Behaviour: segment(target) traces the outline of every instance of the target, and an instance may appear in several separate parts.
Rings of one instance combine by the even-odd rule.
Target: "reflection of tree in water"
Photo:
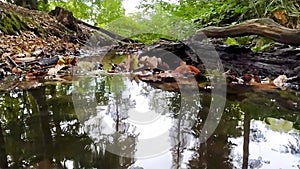
[[[200,144],[200,137],[202,130],[205,121],[209,112],[211,97],[208,93],[203,93],[201,96],[201,103],[202,107],[201,111],[197,115],[197,121],[194,125],[192,132],[197,139],[194,143],[193,147],[190,149],[193,153],[192,157],[188,163],[189,168],[195,169],[212,168],[216,168],[229,169],[233,168],[230,157],[230,151],[232,144],[228,140],[228,138],[241,136],[243,131],[241,128],[237,128],[241,114],[240,109],[234,105],[228,106],[227,107],[217,128],[211,137],[210,137],[204,142]]]
[[[6,151],[5,146],[5,142],[3,134],[2,125],[0,122],[0,168],[8,168],[7,152]]]
[[[178,93],[174,92],[164,91],[160,89],[155,89],[149,85],[143,82],[139,82],[141,83],[138,83],[140,89],[139,91],[139,95],[144,97],[144,99],[148,101],[147,109],[156,113],[160,115],[165,115],[172,111],[172,106],[180,107],[180,100],[178,103],[178,101],[174,103],[172,102],[181,96]]]
[[[9,93],[5,93],[1,94],[0,99],[1,124],[2,132],[2,139],[3,144],[1,144],[2,149],[1,153],[7,153],[0,156],[9,157],[10,162],[6,161],[6,165],[13,166],[17,168],[23,165],[22,160],[26,154],[25,152],[33,151],[29,147],[27,137],[32,135],[30,131],[27,126],[26,120],[30,119],[29,113],[32,114],[32,111],[27,111],[31,109],[30,106],[27,110],[27,106],[29,101],[27,97],[28,96],[28,92],[13,91]],[[1,162],[5,162],[3,159]],[[1,166],[5,166],[2,163]],[[3,167],[6,168],[8,167]]]
[[[285,91],[258,91],[252,90],[249,87],[250,91],[244,91],[242,92],[238,90],[234,91],[235,94],[231,93],[231,98],[228,97],[228,104],[234,105],[229,112],[233,110],[238,113],[230,115],[231,119],[237,118],[235,121],[241,123],[234,126],[230,126],[234,129],[239,126],[243,126],[243,132],[238,132],[233,136],[229,137],[235,138],[243,136],[243,148],[242,152],[236,154],[232,153],[230,158],[231,158],[238,168],[263,168],[266,164],[270,164],[270,161],[263,160],[263,156],[255,159],[249,159],[249,147],[250,141],[258,143],[268,141],[265,135],[266,133],[262,131],[256,126],[251,126],[251,120],[256,120],[261,121],[265,120],[265,122],[270,123],[271,128],[273,127],[279,131],[284,131],[287,129],[288,132],[292,127],[300,127],[297,121],[294,123],[280,123],[284,125],[278,125],[278,123],[275,123],[275,127],[271,124],[278,121],[276,119],[282,119],[294,121],[295,119],[295,108],[291,106],[292,100],[296,102],[299,101],[299,97],[294,97],[293,94],[288,93]],[[224,118],[228,117],[226,113]],[[222,127],[227,126],[220,124]]]
[[[117,153],[120,157],[122,164],[128,164],[122,167],[127,167],[134,163],[132,157],[134,157],[136,143],[136,139],[137,135],[134,132],[136,128],[124,120],[128,119],[128,110],[135,106],[134,102],[131,98],[130,94],[125,92],[127,87],[124,83],[126,77],[120,76],[108,76],[106,79],[106,84],[109,92],[108,105],[107,109],[106,114],[109,114],[114,122],[113,126],[115,134],[106,135],[109,141],[105,143],[113,153]]]
[[[129,124],[124,122],[128,117],[128,112],[130,108],[134,107],[134,101],[131,100],[130,95],[127,95],[123,93],[126,87],[124,84],[124,77],[120,76],[110,76],[107,80],[110,93],[108,104],[107,114],[110,114],[111,117],[115,123],[114,125],[115,127],[116,132],[122,133],[127,133],[129,128]]]
[[[174,119],[172,128],[170,130],[171,146],[173,147],[171,148],[173,160],[173,164],[172,168],[174,168],[178,169],[182,167],[183,154],[188,148],[190,141],[190,139],[191,129],[194,124],[196,116],[200,111],[201,107],[198,94],[192,94],[188,96],[190,97],[186,97],[179,93],[175,95],[175,96],[171,98],[170,107],[171,115]]]
[[[91,102],[92,102],[93,106],[88,105],[88,108],[80,108],[79,106],[79,111],[83,112],[83,119],[85,131],[91,136],[93,140],[95,145],[100,146],[97,148],[100,148],[99,152],[105,151],[105,157],[110,154],[115,157],[119,161],[115,163],[121,165],[118,167],[127,167],[131,165],[134,161],[132,157],[134,157],[136,141],[136,135],[130,131],[135,129],[125,121],[128,117],[128,111],[133,105],[130,96],[124,94],[125,89],[124,80],[123,76],[113,75],[115,76],[105,76],[101,77],[91,78],[84,83],[77,86],[79,89],[83,87],[89,91],[79,93],[79,97],[84,100],[84,98],[93,98]],[[105,115],[110,116],[111,122],[103,121]],[[107,168],[108,166],[102,162],[101,167]],[[111,130],[108,132],[103,130],[106,129]],[[89,89],[91,85],[93,89]],[[79,102],[83,102],[80,99]],[[102,114],[104,110],[105,114]],[[109,162],[109,159],[105,160]]]
[[[100,130],[101,139],[96,141],[84,132],[81,124],[77,118],[79,112],[74,109],[72,94],[75,86],[69,85],[49,85],[27,91],[12,91],[0,94],[0,168],[27,168],[31,166],[49,168],[65,168],[71,164],[75,168],[105,168],[110,169],[125,168],[134,162],[133,156],[135,152],[136,138],[133,127],[126,122],[128,109],[134,107],[134,101],[125,87],[124,78],[109,80],[102,78],[92,78],[80,82],[81,87],[89,92],[82,94],[82,98],[92,99],[96,100],[96,106],[107,106],[109,110],[109,115],[113,120],[112,127],[114,132],[106,135]],[[283,118],[293,122],[293,128],[299,128],[299,121],[295,121],[296,113],[294,107],[290,109],[280,107],[277,111],[278,103],[273,103],[257,94],[251,93],[257,102],[244,99],[240,108],[229,101],[227,108],[219,126],[212,137],[202,144],[195,140],[191,149],[193,156],[188,162],[189,168],[232,168],[230,156],[230,149],[233,145],[227,139],[241,137],[244,129],[239,127],[250,119],[263,119],[267,117]],[[173,93],[165,94],[156,90],[148,89],[150,100],[150,108],[160,113],[161,103],[167,103],[170,107],[168,111],[174,120],[170,133],[174,168],[179,168],[183,161],[182,157],[189,141],[187,135],[192,133],[197,139],[207,115],[211,97],[207,94],[201,94],[201,111],[195,115],[191,112],[199,108],[200,103],[195,104],[193,100],[181,101],[180,94]],[[283,146],[286,153],[299,154],[300,150],[300,140],[299,135],[295,134],[295,141],[291,140],[289,144]],[[122,149],[124,157],[120,157],[110,152],[104,150],[100,144],[115,147],[116,151]],[[249,129],[252,141],[264,139],[263,133]],[[97,112],[95,108],[86,110],[91,114],[79,114],[85,116],[84,120],[96,116]],[[191,125],[189,119],[197,119],[192,129],[187,131]],[[80,106],[93,106],[93,102],[82,102]],[[259,164],[254,160],[249,159],[249,166]],[[245,114],[240,113],[241,109],[249,113],[250,117],[245,118]],[[97,125],[101,126],[102,122],[100,117]],[[159,100],[167,97],[170,100]],[[155,97],[159,93],[161,97]],[[179,112],[181,107],[183,113]]]
[[[81,125],[77,118],[72,101],[72,95],[73,85],[50,85],[27,91],[12,91],[8,93],[4,93],[0,94],[0,144],[0,168],[27,168],[31,166],[42,168],[65,168],[69,167],[80,168],[121,168],[121,166],[128,166],[133,162],[129,161],[121,161],[118,156],[108,152],[103,152],[83,130]]]
[[[290,153],[294,155],[297,155],[295,154],[299,155],[300,153],[300,135],[298,134],[290,134],[292,135],[294,139],[293,141],[288,141],[290,142],[286,145],[283,145],[284,149],[283,153]]]
[[[188,139],[187,134],[188,133],[184,132],[184,124],[181,123],[185,123],[179,119],[175,120],[174,124],[170,130],[171,143],[172,149],[171,147],[173,161],[173,165],[172,168],[176,169],[180,169],[181,167],[183,155],[184,152],[187,148]]]
[[[251,131],[250,134],[250,140],[253,142],[266,142],[267,140],[263,132],[257,128],[251,128],[250,131]]]

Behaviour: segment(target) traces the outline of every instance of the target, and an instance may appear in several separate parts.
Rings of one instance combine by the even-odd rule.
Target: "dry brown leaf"
[[[277,21],[283,25],[286,25],[288,21],[287,16],[287,14],[285,10],[279,9],[275,11],[274,10],[273,15]]]
[[[23,71],[19,68],[15,67],[13,68],[12,69],[12,73],[18,74],[22,74]]]
[[[264,81],[261,83],[257,82],[253,77],[250,82],[250,85],[260,89],[273,89],[278,88],[271,82],[273,81]]]

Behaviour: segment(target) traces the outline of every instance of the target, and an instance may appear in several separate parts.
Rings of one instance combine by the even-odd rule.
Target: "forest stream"
[[[132,80],[123,75],[99,75],[97,76],[79,76],[71,83],[45,83],[37,87],[27,90],[13,90],[1,93],[0,98],[1,124],[0,129],[1,153],[0,164],[1,168],[29,168],[33,167],[56,168],[104,168],[108,169],[125,168],[135,169],[170,168],[229,168],[281,168],[299,168],[300,140],[300,118],[299,113],[300,93],[274,89],[270,90],[251,89],[244,87],[228,86],[227,98],[225,108],[221,118],[217,128],[205,142],[199,143],[202,128],[208,115],[211,102],[211,92],[203,92],[191,94],[187,97],[183,97],[181,93],[154,88],[145,82]],[[154,142],[150,145],[153,152],[146,153],[145,141],[149,140]],[[157,140],[166,147],[156,150]],[[121,156],[116,155],[112,149],[117,147],[118,152]],[[194,118],[198,119],[191,124],[190,118]],[[138,115],[142,116],[145,121],[141,121]]]
[[[214,19],[210,16],[204,20],[193,20],[193,25],[207,20],[208,24],[204,24],[193,34],[181,39],[169,39],[157,34],[148,32],[127,38],[96,26],[98,21],[92,25],[74,17],[72,12],[62,7],[57,7],[49,12],[45,12],[49,1],[43,1],[45,11],[28,9],[0,0],[0,169],[12,168],[63,169],[95,168],[104,169],[212,169],[285,169],[300,168],[300,57],[299,39],[300,29],[293,29],[281,23],[285,10],[277,11],[273,17],[257,19],[253,16],[230,24],[234,20],[226,15],[240,16],[229,10],[221,18],[226,19],[221,27],[212,27]],[[135,40],[135,38],[155,37],[155,42],[148,44]],[[188,13],[196,3],[186,8],[174,8]],[[165,27],[182,23],[181,17]],[[103,14],[94,14],[85,20],[97,18]],[[31,8],[36,9],[42,5],[38,4],[31,4]],[[205,7],[209,9],[220,4],[216,3]],[[238,39],[231,38],[246,35],[250,37]],[[98,6],[77,8],[89,10]],[[109,1],[98,1],[104,4],[109,5]],[[209,2],[197,1],[198,5]],[[219,8],[233,8],[225,5]],[[213,11],[213,18],[219,12]],[[129,31],[131,25],[125,23]],[[115,6],[123,4],[120,0]],[[65,5],[72,2],[60,2]],[[259,41],[262,45],[257,45],[255,41]],[[243,8],[234,12],[245,11]],[[239,44],[244,39],[247,43]]]

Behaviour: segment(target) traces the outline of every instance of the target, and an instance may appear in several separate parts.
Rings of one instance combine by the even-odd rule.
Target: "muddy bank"
[[[160,56],[162,60],[168,63],[172,62],[173,68],[179,65],[180,60],[184,60],[188,63],[197,67],[204,72],[206,68],[202,60],[211,60],[215,63],[215,59],[210,59],[214,57],[219,57],[226,72],[237,77],[242,77],[250,75],[259,77],[261,79],[267,78],[274,79],[280,75],[286,75],[291,88],[299,90],[300,78],[300,49],[296,47],[282,44],[277,44],[267,52],[254,52],[248,48],[240,46],[228,46],[217,43],[210,39],[205,41],[199,42],[186,41],[182,42],[162,41],[152,46],[146,50],[144,50],[144,55],[155,56]]]

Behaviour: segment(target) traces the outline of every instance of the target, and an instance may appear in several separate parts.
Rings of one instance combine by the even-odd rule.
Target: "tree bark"
[[[15,3],[17,5],[31,9],[36,10],[37,10],[37,0],[16,0]]]
[[[223,27],[208,27],[201,29],[197,31],[193,38],[199,39],[199,38],[203,39],[203,33],[206,37],[211,38],[217,38],[234,37],[250,35],[258,35],[266,37],[278,42],[291,45],[300,45],[300,29],[292,29],[282,26],[271,19],[265,18],[262,18],[258,19],[252,19],[236,25],[227,26]]]

